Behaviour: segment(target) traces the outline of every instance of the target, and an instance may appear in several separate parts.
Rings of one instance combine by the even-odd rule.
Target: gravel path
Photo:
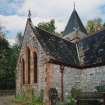
[[[12,102],[12,101],[14,98],[14,96],[0,96],[0,105],[13,105]]]

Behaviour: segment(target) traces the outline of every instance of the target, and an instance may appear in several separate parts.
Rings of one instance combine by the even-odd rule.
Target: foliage
[[[45,90],[41,89],[40,94],[40,100],[43,101],[44,95],[44,91]]]
[[[105,23],[104,21],[103,27],[105,27]]]
[[[39,28],[54,34],[54,35],[59,37],[63,37],[63,33],[56,32],[55,20],[52,19],[50,22],[42,22],[38,24],[38,26]]]
[[[93,21],[91,20],[90,19],[87,23],[87,31],[90,33],[95,32],[95,29],[94,25],[95,25]]]
[[[5,70],[9,72],[8,73],[11,71],[12,73],[13,69],[15,69],[16,65],[16,62],[13,61],[17,61],[18,54],[19,52],[19,48],[18,50],[17,46],[9,47],[9,45],[7,41],[8,40],[2,39],[0,41],[0,65],[1,63],[0,68],[0,72],[1,72],[2,72],[2,70],[5,71]],[[7,75],[3,75],[0,73],[1,76],[0,76],[1,79],[2,77],[2,76],[6,76],[7,78]],[[10,75],[8,79],[11,77]]]
[[[71,95],[67,97],[65,101],[61,102],[62,101],[58,101],[56,105],[76,105],[77,103],[77,102],[76,98],[80,95],[81,91],[81,89],[75,88],[73,87],[71,91]]]
[[[55,33],[55,28],[56,30],[55,25],[55,20],[52,19],[50,22],[43,22],[38,24],[38,27],[51,33]]]
[[[66,100],[62,102],[63,101],[59,101],[55,104],[58,105],[76,105],[76,99],[74,97],[70,96],[69,97],[68,96]]]
[[[9,48],[9,44],[5,38],[1,37],[0,38],[0,80],[5,78],[7,75],[5,75],[6,71],[8,71],[8,69],[9,69],[7,65],[8,65],[9,61],[8,63],[9,56],[9,52],[11,52],[11,49]]]
[[[44,105],[43,101],[43,97],[42,99],[43,96],[42,93],[38,96],[39,95],[35,95],[33,88],[32,90],[30,89],[25,92],[22,93],[24,94],[20,96],[16,96],[15,101],[15,103],[18,103],[26,105]],[[31,96],[31,97],[30,98],[30,96]],[[41,95],[42,95],[42,96],[41,96]]]
[[[6,89],[15,88],[15,81],[16,67],[18,57],[20,50],[20,48],[21,46],[17,44],[13,46],[10,46],[8,42],[5,37],[4,32],[2,32],[0,28],[0,30],[1,32],[0,33],[0,89]]]
[[[88,33],[91,33],[96,32],[102,29],[103,29],[104,25],[102,23],[102,19],[100,18],[95,18],[97,19],[89,20],[88,19],[87,25],[87,29]]]
[[[16,96],[15,99],[15,103],[22,103],[26,102],[26,97],[23,95],[19,96]]]
[[[5,88],[15,87],[15,81],[14,83],[15,79],[15,73],[16,61],[16,57],[13,51],[14,49],[10,47],[8,42],[4,37],[0,37],[0,88],[6,89]]]
[[[71,90],[71,96],[75,98],[76,98],[80,95],[81,91],[81,89],[78,89],[73,87]]]
[[[66,101],[64,102],[58,102],[58,104],[56,105],[76,105],[76,98],[80,95],[81,91],[81,89],[78,89],[73,87],[71,90],[71,95],[67,97]]]
[[[76,100],[73,96],[69,96],[67,100],[67,105],[76,105]]]
[[[16,45],[21,47],[23,39],[22,33],[20,32],[18,32],[16,38]]]
[[[101,86],[96,86],[96,90],[99,92],[105,92],[105,85]]]

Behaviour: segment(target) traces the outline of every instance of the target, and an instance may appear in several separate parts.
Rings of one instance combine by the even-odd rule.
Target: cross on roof
[[[77,32],[79,31],[79,27],[75,28],[77,27],[73,27],[74,31]]]

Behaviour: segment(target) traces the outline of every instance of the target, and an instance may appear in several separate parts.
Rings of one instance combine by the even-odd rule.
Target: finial
[[[31,11],[29,9],[28,14],[28,18],[31,18]]]
[[[74,11],[75,9],[75,0],[74,2]]]

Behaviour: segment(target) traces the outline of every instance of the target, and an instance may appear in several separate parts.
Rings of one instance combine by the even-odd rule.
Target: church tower
[[[69,20],[66,27],[64,31],[64,37],[63,38],[74,43],[77,42],[82,39],[86,37],[87,37],[87,32],[82,22],[81,21],[81,20],[75,8],[75,4],[74,7],[74,8]]]

